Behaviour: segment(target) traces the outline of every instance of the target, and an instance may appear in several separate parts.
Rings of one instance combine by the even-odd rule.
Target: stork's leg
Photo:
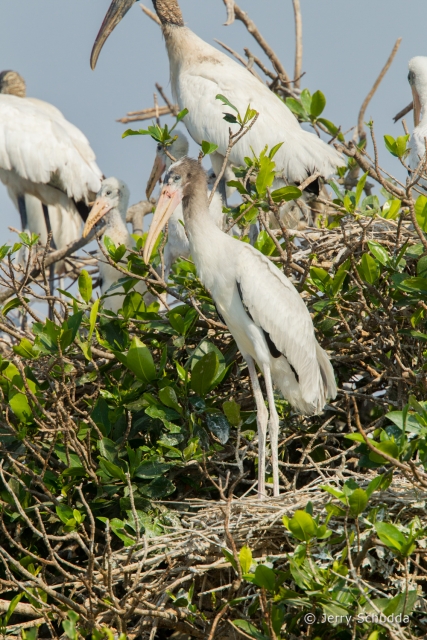
[[[27,230],[28,224],[28,216],[26,207],[25,202],[25,196],[22,195],[18,197],[18,207],[21,220],[21,228],[23,232]],[[24,330],[26,329],[27,320],[27,316],[26,311],[22,311],[21,324],[21,329]],[[22,246],[20,253],[19,262],[23,261],[25,263],[28,258],[28,252],[26,251],[22,252],[23,248]]]
[[[249,356],[245,354],[245,359],[247,363],[250,377],[257,410],[258,445],[258,498],[265,499],[265,455],[266,437],[268,417],[268,413],[261,390],[257,374],[254,360]]]
[[[279,476],[278,453],[279,418],[276,409],[273,388],[270,368],[268,365],[264,365],[263,370],[269,407],[269,420],[268,425],[271,444],[273,479],[273,496],[279,496]]]
[[[54,263],[49,266],[49,287],[50,295],[53,296],[55,288],[54,287],[55,265]],[[52,233],[52,231],[49,217],[48,208],[43,202],[42,207],[47,231],[48,235]],[[53,320],[53,312],[51,307],[49,304],[49,319]],[[56,250],[56,246],[52,235],[51,238],[51,247]]]

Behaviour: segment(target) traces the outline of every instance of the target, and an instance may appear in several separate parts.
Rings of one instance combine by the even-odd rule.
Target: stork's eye
[[[181,176],[175,175],[173,179],[174,179],[175,182],[179,181],[180,177]]]
[[[162,150],[162,145],[159,143],[157,146],[157,150],[160,151]]]
[[[110,191],[109,189],[106,193],[107,196],[111,195],[112,193],[111,189]]]

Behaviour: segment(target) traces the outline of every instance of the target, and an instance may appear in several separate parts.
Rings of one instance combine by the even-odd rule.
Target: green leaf
[[[88,335],[89,340],[90,340],[93,334],[95,327],[98,312],[100,300],[96,299],[91,309],[89,319],[89,337]]]
[[[169,386],[162,388],[159,392],[159,398],[162,403],[166,406],[174,409],[180,414],[182,414],[183,410],[179,404],[177,398],[176,394],[173,388]]]
[[[208,413],[206,415],[206,423],[209,429],[219,440],[221,444],[226,444],[229,438],[230,430],[230,425],[227,419],[223,414],[217,413],[214,414]]]
[[[151,482],[147,485],[140,487],[140,493],[145,496],[153,500],[160,499],[172,494],[176,489],[174,484],[168,478],[162,477],[158,477]]]
[[[17,595],[11,600],[6,613],[5,614],[3,621],[4,626],[7,626],[8,623],[19,602],[25,594],[22,592]]]
[[[79,276],[78,281],[78,285],[80,294],[83,300],[88,304],[90,300],[92,295],[92,280],[90,276],[86,270],[82,270]]]
[[[308,541],[312,539],[316,534],[316,524],[312,517],[305,511],[297,510],[292,518],[289,522],[289,529],[298,540],[304,541]]]
[[[381,442],[371,442],[377,449],[394,458],[398,458],[399,452],[398,447],[396,443],[390,440],[386,440]],[[370,450],[369,459],[374,462],[381,464],[390,464],[387,460],[380,455]]]
[[[134,473],[135,476],[144,479],[149,479],[151,480],[162,476],[169,471],[170,465],[167,463],[163,463],[151,461],[145,461],[140,464],[137,468]]]
[[[12,310],[21,306],[22,302],[17,298],[12,298],[10,301],[5,304],[2,310],[2,315],[6,315]],[[29,302],[29,298],[23,298],[27,304]]]
[[[314,267],[310,267],[310,276],[314,283],[320,291],[325,292],[327,291],[328,287],[332,280],[331,276],[322,268],[312,266]]]
[[[246,545],[241,548],[239,555],[239,560],[242,571],[245,574],[249,573],[253,561],[251,549]]]
[[[217,94],[216,97],[216,99],[221,101],[224,104],[228,106],[238,113],[238,109],[231,103],[230,102],[225,96],[221,94]]]
[[[214,352],[209,352],[197,362],[192,371],[191,384],[191,389],[201,396],[205,395],[214,381],[218,370],[219,364],[218,355]]]
[[[62,522],[65,524],[72,518],[73,518],[73,511],[68,505],[62,504],[60,504],[56,506],[56,513]]]
[[[406,538],[396,526],[392,524],[388,523],[380,522],[375,522],[375,529],[377,533],[379,538],[385,545],[393,550],[400,551],[406,542]]]
[[[357,517],[365,510],[368,500],[368,495],[363,489],[359,488],[354,490],[352,494],[348,497],[348,501],[350,509],[350,514]]]
[[[326,105],[326,99],[323,93],[319,89],[313,95],[311,99],[310,114],[313,118],[317,118],[323,111]]]
[[[383,246],[377,242],[373,241],[368,241],[368,245],[371,252],[380,263],[384,266],[388,266],[390,263],[390,257],[387,250]]]
[[[116,479],[120,480],[125,483],[127,482],[125,472],[118,466],[106,459],[100,457],[99,462],[100,468],[109,476]]]
[[[287,201],[296,200],[302,196],[302,191],[298,187],[292,186],[286,186],[271,192],[271,197],[275,203],[280,203],[283,201]]]
[[[171,130],[172,131],[179,122],[183,120],[183,119],[189,112],[190,111],[186,108],[185,108],[179,112],[176,117],[176,122],[174,126]]]
[[[427,233],[427,197],[423,195],[419,195],[415,203],[415,213],[417,221],[423,232]]]
[[[365,253],[362,257],[361,261],[357,268],[360,276],[364,280],[370,284],[374,284],[378,279],[380,274],[380,270],[378,264],[375,259],[370,256],[369,254]]]
[[[275,176],[275,162],[265,155],[260,158],[260,167],[259,172],[256,179],[256,186],[257,192],[260,197],[264,197],[266,193],[267,188],[271,187],[273,183]]]
[[[308,120],[308,116],[307,113],[304,108],[300,102],[293,98],[290,97],[285,100],[286,104],[291,111],[298,116],[303,120]]]
[[[156,371],[152,355],[149,349],[136,337],[134,337],[128,352],[126,361],[128,368],[132,370],[139,379],[145,382],[150,382],[156,378]]]
[[[24,358],[32,359],[37,358],[39,354],[39,350],[27,339],[23,338],[18,345],[13,345],[13,351],[19,355]]]
[[[201,145],[203,154],[206,156],[206,155],[210,155],[218,149],[218,145],[203,140]]]
[[[357,184],[355,194],[355,206],[357,207],[359,203],[366,181],[368,175],[368,171],[362,175]]]
[[[389,135],[384,135],[384,139],[385,145],[388,151],[393,155],[397,157],[396,141],[395,141],[394,137],[393,137]]]
[[[269,591],[274,592],[275,588],[275,584],[276,578],[275,572],[270,568],[261,564],[256,567],[254,578],[254,582],[257,586],[265,588]]]
[[[396,219],[400,210],[401,204],[401,200],[397,199],[393,199],[387,201],[383,206],[381,214],[385,219]]]
[[[250,637],[256,640],[269,640],[269,636],[267,636],[262,633],[251,623],[245,620],[241,619],[237,619],[231,623],[239,629],[240,629]]]
[[[307,114],[311,112],[311,103],[312,99],[310,91],[307,89],[303,89],[300,95],[300,101],[304,108]]]
[[[225,401],[222,406],[225,415],[227,419],[232,426],[236,427],[240,424],[241,420],[240,411],[240,405],[233,400],[229,401]]]

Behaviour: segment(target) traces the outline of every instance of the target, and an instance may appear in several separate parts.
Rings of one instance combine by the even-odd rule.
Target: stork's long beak
[[[163,187],[151,225],[146,240],[143,253],[143,258],[146,264],[149,262],[153,248],[160,233],[166,224],[176,208],[182,200],[182,194],[180,190],[173,188],[170,184]]]
[[[160,155],[156,155],[156,157],[153,165],[152,170],[147,183],[146,190],[146,196],[147,200],[149,200],[157,182],[161,177],[166,168],[166,164],[164,159]]]
[[[86,221],[83,231],[82,235],[85,239],[88,235],[92,229],[106,213],[111,210],[113,205],[107,199],[103,197],[99,197],[95,202],[93,207]]]
[[[412,85],[413,100],[414,108],[414,126],[417,127],[420,121],[421,113],[421,104],[420,100],[419,95],[415,87],[415,86]]]
[[[111,4],[104,19],[92,49],[90,63],[92,70],[95,68],[98,58],[104,44],[109,36],[125,15],[132,6],[136,0],[112,0]]]

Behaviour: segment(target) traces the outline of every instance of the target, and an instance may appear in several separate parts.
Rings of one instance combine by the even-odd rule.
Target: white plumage
[[[282,100],[247,70],[229,57],[205,42],[185,26],[177,0],[153,0],[154,7],[161,22],[169,58],[172,91],[180,109],[188,108],[189,112],[184,118],[184,122],[192,138],[200,145],[204,139],[218,145],[216,160],[220,165],[220,158],[225,155],[229,141],[229,127],[236,133],[238,125],[225,122],[223,118],[225,112],[234,113],[231,108],[223,105],[215,96],[222,94],[244,115],[249,105],[259,113],[258,120],[252,128],[233,148],[229,159],[232,165],[243,166],[245,156],[259,155],[267,144],[270,149],[281,141],[282,145],[275,157],[277,170],[288,183],[301,183],[310,175],[317,172],[325,178],[333,174],[337,167],[344,164],[342,158],[333,147],[329,146],[315,135],[303,130],[295,117]],[[91,63],[93,68],[107,36],[132,5],[135,0],[113,0],[97,38],[92,52]],[[214,170],[218,171],[218,167],[214,165]]]
[[[114,177],[103,180],[95,202],[84,227],[83,236],[87,236],[92,228],[101,221],[105,224],[105,229],[101,238],[102,245],[107,235],[116,246],[125,245],[127,249],[133,248],[135,244],[128,230],[126,223],[126,215],[128,207],[130,193],[126,183]],[[103,254],[98,253],[101,295],[105,296],[103,305],[105,309],[110,310],[117,313],[122,306],[125,296],[120,287],[111,289],[119,279],[126,276],[109,263]],[[142,280],[133,288],[142,295],[147,293],[147,287]],[[147,294],[144,299],[149,305],[153,300],[152,296],[147,302]]]
[[[412,89],[414,105],[414,129],[408,145],[409,150],[408,165],[412,171],[416,171],[421,161],[425,157],[426,151],[427,125],[427,57],[423,56],[419,56],[412,58],[409,62],[409,70],[408,79]],[[417,186],[426,189],[427,183],[424,172],[424,178],[418,181]]]
[[[25,82],[16,72],[8,71],[0,73],[0,179],[6,186],[12,200],[20,213],[23,226],[31,232],[40,234],[42,243],[46,243],[47,233],[43,205],[47,206],[54,244],[58,249],[79,238],[81,231],[81,219],[77,207],[88,209],[88,201],[99,190],[102,175],[95,161],[95,156],[86,138],[79,129],[67,121],[56,107],[40,100],[25,97]]]
[[[300,412],[307,415],[322,411],[328,397],[336,397],[336,387],[333,370],[327,355],[316,340],[312,321],[306,305],[288,278],[272,263],[256,249],[227,235],[215,226],[208,212],[206,193],[206,176],[196,161],[186,158],[172,165],[165,178],[165,183],[144,249],[144,260],[149,260],[156,238],[179,202],[183,201],[183,213],[192,256],[196,265],[199,277],[212,296],[219,313],[227,325],[248,365],[257,406],[259,437],[259,493],[263,497],[265,478],[264,447],[268,416],[253,363],[257,363],[265,378],[270,414],[268,423],[271,439],[274,486],[275,496],[279,490],[277,441],[279,423],[274,401],[272,380],[291,404]]]

